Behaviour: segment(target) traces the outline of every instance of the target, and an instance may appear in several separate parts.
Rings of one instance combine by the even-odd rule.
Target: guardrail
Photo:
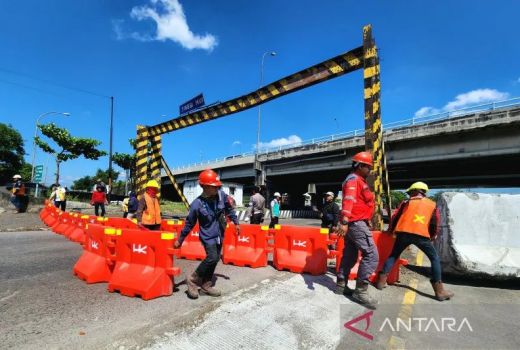
[[[442,120],[447,120],[456,117],[472,114],[477,112],[492,111],[506,108],[514,106],[520,106],[520,97],[489,103],[454,110],[401,120],[384,124],[383,128],[385,132],[394,129],[403,127],[419,125]],[[259,155],[277,152],[284,150],[305,146],[337,141],[364,135],[364,129],[357,129],[352,131],[315,138],[282,146],[265,148],[260,148],[258,153]],[[179,170],[191,167],[217,163],[222,161],[256,155],[254,151],[243,153],[225,157],[185,165],[172,168],[172,170]]]

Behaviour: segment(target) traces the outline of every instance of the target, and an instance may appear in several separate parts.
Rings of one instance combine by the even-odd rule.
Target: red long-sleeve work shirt
[[[370,190],[364,178],[354,173],[350,173],[347,177],[342,186],[342,209],[341,213],[342,219],[350,222],[364,220],[370,220],[374,213],[375,201],[374,203],[375,196]]]

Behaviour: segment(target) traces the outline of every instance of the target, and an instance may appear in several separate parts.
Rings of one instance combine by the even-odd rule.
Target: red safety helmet
[[[204,185],[219,187],[222,185],[222,184],[219,177],[216,172],[210,169],[206,169],[199,174],[199,183],[201,186]]]
[[[367,164],[368,165],[373,166],[373,158],[371,153],[369,152],[363,151],[358,153],[353,156],[352,161],[359,163]]]

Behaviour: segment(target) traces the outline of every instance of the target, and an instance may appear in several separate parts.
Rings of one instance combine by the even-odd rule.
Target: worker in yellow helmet
[[[386,285],[388,274],[391,270],[396,260],[407,247],[412,244],[419,248],[429,258],[431,265],[431,283],[437,300],[442,301],[453,297],[455,293],[445,290],[441,278],[441,267],[439,257],[432,242],[436,237],[438,229],[439,215],[435,202],[426,197],[429,187],[423,182],[415,182],[406,191],[409,196],[409,200],[403,201],[392,218],[387,231],[398,234],[393,249],[389,257],[385,262],[382,270],[379,275],[377,286],[378,289],[383,289]]]
[[[145,187],[145,191],[141,197],[139,201],[138,208],[136,215],[138,222],[145,227],[151,230],[159,230],[161,225],[161,211],[158,196],[159,190],[160,192],[160,187],[157,181],[152,179],[148,181]]]

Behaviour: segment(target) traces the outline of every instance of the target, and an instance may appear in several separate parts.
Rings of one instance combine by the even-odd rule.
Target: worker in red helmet
[[[187,278],[188,290],[188,298],[197,299],[199,295],[199,288],[202,293],[212,296],[220,296],[221,292],[213,287],[213,280],[214,272],[220,258],[224,233],[227,225],[226,216],[235,224],[236,234],[240,234],[240,228],[238,219],[232,206],[227,194],[219,188],[222,185],[218,176],[212,169],[206,169],[199,174],[199,184],[203,189],[203,193],[191,203],[189,213],[186,219],[186,223],[180,234],[178,240],[173,244],[176,249],[180,248],[184,240],[188,234],[195,226],[198,221],[199,225],[199,237],[204,247],[206,253],[206,257],[192,274]]]
[[[375,309],[376,300],[371,298],[368,293],[369,277],[377,268],[378,260],[378,255],[369,226],[374,213],[375,201],[374,195],[367,184],[366,179],[372,170],[373,162],[371,152],[358,152],[352,159],[352,171],[347,177],[342,186],[342,209],[337,230],[339,236],[344,236],[345,242],[342,259],[337,279],[337,290],[343,290],[344,295],[350,295],[353,300],[369,308]],[[349,275],[358,258],[359,251],[361,251],[362,258],[359,265],[355,290],[350,289],[347,284]]]

